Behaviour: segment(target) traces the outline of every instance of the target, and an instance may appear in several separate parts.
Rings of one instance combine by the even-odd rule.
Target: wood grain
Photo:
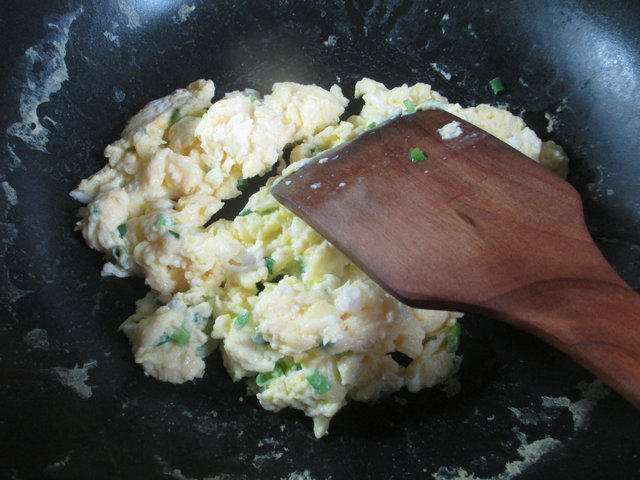
[[[573,357],[640,408],[640,298],[611,268],[592,241],[585,224],[580,196],[569,184],[492,135],[442,110],[431,110],[396,118],[333,150],[324,152],[293,174],[271,187],[275,197],[330,241],[390,293],[411,306],[479,313],[501,319],[536,335]],[[442,140],[437,129],[454,120],[460,122],[463,134],[452,140]],[[408,152],[417,146],[428,156],[425,161],[412,163]]]

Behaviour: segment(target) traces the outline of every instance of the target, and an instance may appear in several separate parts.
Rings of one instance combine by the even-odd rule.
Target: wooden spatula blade
[[[430,110],[397,118],[336,149],[320,155],[272,188],[275,197],[328,239],[388,291],[406,303],[424,307],[459,308],[477,304],[482,299],[511,289],[522,281],[542,281],[554,275],[554,261],[540,269],[540,259],[520,254],[531,250],[530,243],[549,245],[541,254],[556,257],[558,237],[567,247],[579,248],[585,237],[579,197],[570,185],[508,145],[484,131],[442,110]],[[463,133],[451,140],[443,140],[438,130],[452,121],[459,122]],[[417,147],[428,157],[423,161],[413,163],[409,152]]]

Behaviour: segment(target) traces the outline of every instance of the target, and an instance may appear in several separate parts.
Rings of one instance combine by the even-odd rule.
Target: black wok
[[[351,403],[334,420],[327,438],[314,439],[310,420],[296,412],[268,413],[223,371],[218,353],[209,357],[205,378],[178,387],[147,378],[133,362],[128,343],[116,330],[146,289],[140,279],[99,278],[100,259],[72,230],[78,205],[67,195],[80,179],[103,167],[102,148],[117,137],[126,120],[147,102],[202,77],[214,79],[218,93],[249,87],[266,92],[275,81],[291,80],[328,86],[337,81],[350,97],[356,80],[366,75],[392,86],[424,80],[451,99],[464,104],[505,102],[543,137],[563,144],[572,159],[569,180],[583,196],[588,226],[605,256],[632,287],[640,289],[640,48],[640,3],[609,0],[418,2],[405,1],[303,2],[135,1],[94,2],[10,0],[1,7],[2,72],[0,232],[2,312],[0,366],[0,477],[22,479],[65,478],[217,478],[289,478],[294,471],[314,479],[373,478],[454,478],[460,468],[481,478],[637,478],[640,474],[640,414],[613,392],[601,390],[591,374],[538,340],[491,319],[468,316],[463,319],[461,392],[451,398],[437,390],[411,395],[405,391],[373,405]],[[55,367],[73,368],[76,363],[89,374],[78,393],[60,381]],[[503,79],[508,92],[496,98],[487,84],[496,75]],[[574,420],[569,408],[552,403],[582,408],[584,422]],[[556,125],[548,133],[546,113],[552,114]],[[223,212],[230,216],[241,207],[238,201]],[[586,398],[577,385],[587,386]]]

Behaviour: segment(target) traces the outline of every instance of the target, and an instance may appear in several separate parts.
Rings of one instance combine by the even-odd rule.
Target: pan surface
[[[78,206],[68,195],[78,181],[104,166],[103,147],[117,137],[127,119],[146,103],[202,77],[214,80],[218,94],[251,86],[265,93],[275,81],[290,80],[327,87],[337,82],[349,97],[357,80],[366,75],[390,86],[424,81],[452,100],[466,105],[486,102],[507,104],[545,139],[552,139],[564,146],[571,158],[570,182],[582,193],[589,230],[607,258],[632,288],[640,289],[640,49],[640,3],[616,1],[353,1],[268,2],[183,0],[89,2],[10,0],[0,10],[0,37],[3,45],[0,184],[0,290],[2,297],[0,372],[0,477],[22,479],[65,478],[174,478],[178,479],[305,478],[457,478],[463,470],[480,478],[637,478],[640,467],[640,414],[574,362],[534,338],[491,319],[467,316],[462,320],[460,392],[449,399],[443,391],[403,392],[372,405],[352,403],[333,420],[328,437],[314,439],[310,420],[295,412],[268,413],[224,372],[218,352],[209,357],[203,380],[172,386],[146,377],[133,361],[126,339],[116,331],[147,289],[139,279],[99,278],[100,256],[87,248],[73,227]],[[487,84],[494,76],[502,77],[508,92],[496,98]],[[241,209],[242,199],[224,210],[229,216]]]

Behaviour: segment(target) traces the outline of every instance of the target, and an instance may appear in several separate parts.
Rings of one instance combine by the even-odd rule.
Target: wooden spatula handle
[[[598,376],[640,409],[640,296],[629,287],[611,271],[612,278],[600,280],[589,280],[577,278],[563,278],[528,285],[488,300],[485,305],[506,321],[535,334],[569,355]]]

